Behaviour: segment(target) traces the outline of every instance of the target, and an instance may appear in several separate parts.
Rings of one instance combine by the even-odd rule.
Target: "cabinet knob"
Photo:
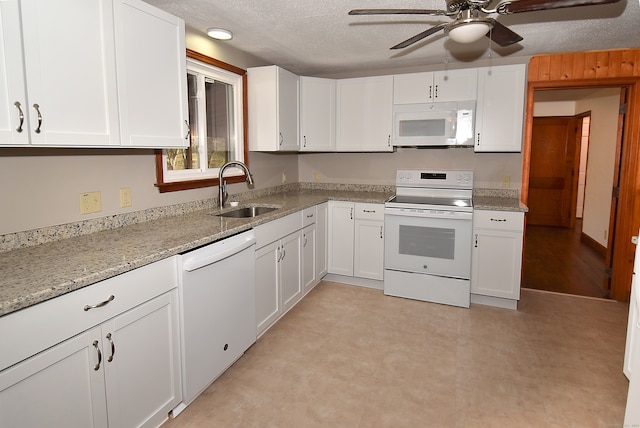
[[[225,344],[223,348],[224,351],[227,351],[229,346],[228,344]]]

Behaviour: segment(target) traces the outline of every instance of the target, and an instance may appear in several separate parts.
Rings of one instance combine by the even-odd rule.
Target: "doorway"
[[[622,88],[595,88],[576,90],[536,91],[532,130],[527,223],[523,269],[523,287],[594,297],[610,297],[610,279],[607,275],[613,246],[612,239],[615,226],[615,198],[610,190],[617,185],[623,124],[619,114]],[[595,128],[593,138],[590,138],[592,122]]]

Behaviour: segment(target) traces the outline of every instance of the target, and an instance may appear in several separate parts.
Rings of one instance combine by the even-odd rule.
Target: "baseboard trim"
[[[592,248],[598,252],[598,253],[604,257],[606,257],[607,249],[607,248],[583,232],[581,232],[580,239],[582,243]]]
[[[383,290],[383,281],[364,278],[345,276],[343,275],[333,274],[330,273],[321,279],[328,281],[336,282],[350,285],[354,285],[363,287],[376,289]]]

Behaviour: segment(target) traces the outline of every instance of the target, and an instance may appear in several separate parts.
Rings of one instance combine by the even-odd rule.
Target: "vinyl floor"
[[[322,281],[296,306],[258,340],[242,357],[176,418],[166,423],[165,428],[192,427],[453,427],[459,428],[488,427],[602,428],[622,426],[628,383],[622,372],[628,304],[607,300],[581,297],[524,289],[518,311],[475,305],[467,309],[386,296],[379,290]]]

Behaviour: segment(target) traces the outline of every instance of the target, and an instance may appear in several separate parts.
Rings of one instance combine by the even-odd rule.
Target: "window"
[[[218,185],[219,168],[227,162],[233,160],[246,162],[247,147],[246,140],[246,71],[206,56],[187,50],[187,84],[190,131],[190,147],[183,149],[165,149],[156,153],[157,186],[161,192],[190,189]],[[240,182],[244,180],[242,170],[231,168],[226,182]]]

